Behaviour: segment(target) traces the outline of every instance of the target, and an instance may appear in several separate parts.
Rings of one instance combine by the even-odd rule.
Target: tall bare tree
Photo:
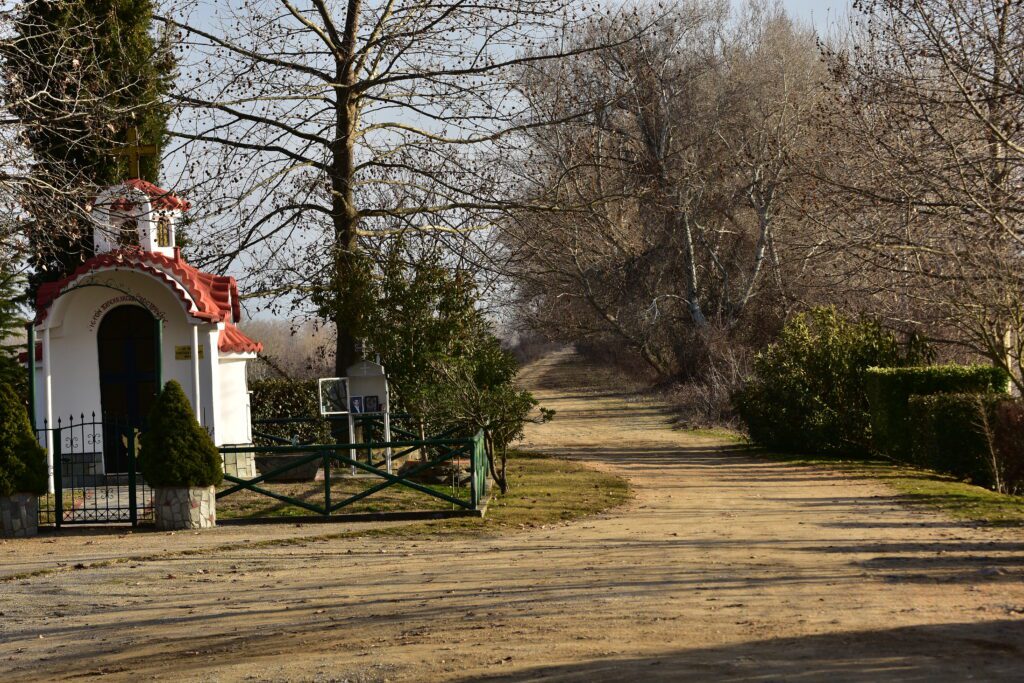
[[[548,123],[523,118],[523,102],[515,93],[514,78],[524,64],[561,59],[599,49],[596,45],[540,51],[560,28],[578,21],[573,0],[510,0],[506,2],[413,0],[257,0],[236,5],[197,2],[190,5],[204,20],[190,19],[188,7],[170,12],[162,20],[182,32],[189,51],[181,57],[185,76],[177,98],[184,109],[174,129],[197,165],[191,176],[210,230],[204,259],[224,267],[234,260],[254,273],[254,291],[300,308],[311,304],[337,327],[336,365],[340,372],[353,361],[363,324],[376,239],[407,230],[462,237],[488,226],[509,201],[510,189],[490,170],[498,140],[523,127]]]
[[[823,74],[813,34],[794,25],[776,3],[751,3],[735,14],[727,2],[695,1],[680,3],[663,16],[635,15],[631,22],[655,21],[655,29],[618,46],[570,63],[534,66],[526,74],[531,105],[549,118],[582,107],[593,115],[531,134],[533,161],[520,175],[525,193],[544,198],[543,204],[572,207],[571,212],[523,211],[507,224],[503,236],[510,251],[522,318],[569,342],[603,337],[608,345],[626,345],[663,377],[694,374],[713,337],[732,338],[738,342],[766,319],[777,319],[785,302],[780,240],[799,217],[784,200],[801,179],[792,158],[800,153]],[[602,38],[605,27],[595,25],[569,39],[580,46]]]
[[[835,94],[828,137],[821,138],[820,176],[833,191],[821,196],[831,224],[826,247],[834,253],[826,268],[844,279],[844,288],[884,311],[894,322],[925,327],[933,337],[964,347],[1008,369],[1021,387],[1021,360],[1024,349],[1024,224],[1024,6],[1011,0],[912,0],[905,2],[875,0],[856,3],[863,20],[847,46],[829,51]]]

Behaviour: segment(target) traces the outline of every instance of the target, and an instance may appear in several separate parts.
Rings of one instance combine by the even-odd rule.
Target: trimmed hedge
[[[146,482],[152,487],[184,488],[217,485],[223,480],[223,464],[218,451],[210,435],[197,421],[189,401],[178,382],[171,380],[163,387],[150,412],[148,429],[143,432],[140,441],[139,462],[140,470]]]
[[[1009,377],[1003,369],[992,366],[948,364],[948,365],[903,367],[872,367],[867,370],[865,386],[870,407],[872,442],[875,449],[897,459],[907,460],[912,457],[911,421],[909,403],[912,396],[951,393],[973,394],[984,393],[1005,394],[1009,388]]]
[[[40,446],[32,430],[26,409],[12,388],[6,384],[0,384],[0,496],[9,496],[16,493],[30,493],[38,495],[45,493],[47,482],[47,470],[45,450]]]
[[[875,321],[851,319],[830,307],[813,309],[788,321],[776,342],[757,355],[753,372],[745,387],[733,395],[733,404],[755,442],[776,449],[817,453],[862,454],[869,450],[869,416],[864,384],[867,367],[882,365],[912,365],[926,360],[927,348],[921,343],[905,344]]]
[[[1024,492],[1024,403],[1019,399],[1003,400],[996,405],[992,417],[992,424],[994,432],[994,447],[999,460],[1004,493],[1020,495]]]
[[[300,442],[309,443],[331,443],[330,423],[320,417],[317,380],[268,379],[251,382],[249,386],[251,414],[255,430],[281,438],[290,439],[297,436]],[[260,421],[283,419],[288,418],[313,418],[312,422],[278,424],[255,424]]]
[[[923,396],[912,396],[909,400],[910,435],[912,440],[911,457],[914,464],[970,481],[975,484],[1013,494],[1024,487],[1024,407],[1020,400],[1009,399],[1004,393],[983,393],[937,394]]]

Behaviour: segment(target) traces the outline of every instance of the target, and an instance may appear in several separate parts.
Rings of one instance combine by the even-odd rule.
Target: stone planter
[[[270,482],[305,482],[314,481],[323,460],[318,458],[264,480]],[[257,455],[255,461],[260,474],[266,474],[312,454],[310,453],[295,453],[280,455]]]
[[[203,487],[179,488],[162,487],[153,489],[153,505],[156,528],[160,530],[177,530],[211,528],[216,525],[215,497],[216,491],[215,486]]]
[[[38,529],[38,497],[34,494],[16,493],[9,496],[0,496],[0,537],[11,538],[27,537],[36,536]]]

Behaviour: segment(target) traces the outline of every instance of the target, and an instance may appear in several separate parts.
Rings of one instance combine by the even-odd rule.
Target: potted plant
[[[0,384],[0,537],[33,537],[38,531],[38,496],[46,492],[47,470],[45,452],[36,439],[30,424],[25,407],[11,388],[5,384]]]
[[[206,528],[216,526],[215,487],[223,480],[223,467],[219,453],[210,436],[197,422],[189,401],[178,383],[172,380],[166,383],[150,413],[148,429],[143,432],[140,440],[139,463],[143,478],[153,490],[154,517],[157,528],[164,530]]]

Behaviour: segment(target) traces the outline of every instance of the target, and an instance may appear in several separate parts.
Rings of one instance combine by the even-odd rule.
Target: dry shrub
[[[505,346],[515,357],[520,365],[525,365],[565,346],[562,342],[548,340],[536,332],[516,332]]]
[[[731,396],[742,386],[743,378],[749,374],[753,352],[746,344],[735,339],[727,328],[711,326],[690,336],[686,356],[688,360],[687,379],[674,386],[669,393],[669,401],[678,416],[679,423],[691,428],[716,427],[738,428],[740,423],[731,402]]]
[[[1024,403],[1019,399],[1002,401],[995,406],[993,418],[993,444],[1001,469],[1004,492],[1019,495],[1024,493]]]

